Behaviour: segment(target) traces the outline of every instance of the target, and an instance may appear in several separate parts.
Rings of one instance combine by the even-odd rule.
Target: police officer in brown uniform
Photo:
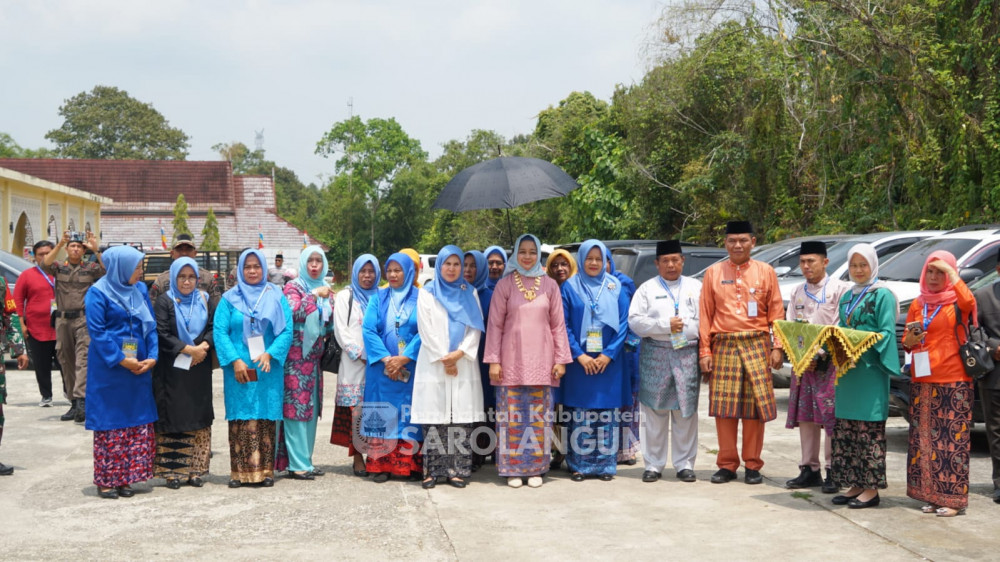
[[[197,288],[209,295],[209,309],[212,310],[218,302],[223,292],[222,285],[213,271],[199,268],[199,278]],[[183,233],[178,235],[170,253],[172,262],[184,256],[196,260],[197,250],[191,236]],[[170,273],[168,269],[157,276],[149,290],[150,302],[155,302],[159,295],[170,289]]]
[[[53,317],[55,321],[57,344],[57,355],[61,364],[65,392],[72,405],[69,411],[59,418],[64,421],[74,420],[78,423],[85,422],[85,408],[87,361],[89,338],[84,311],[84,298],[88,289],[106,273],[100,257],[96,236],[92,233],[71,233],[67,230],[54,249],[43,260],[42,268],[56,279]],[[98,258],[96,263],[82,260],[86,249],[92,250]],[[62,248],[66,248],[67,260],[62,263],[56,262],[56,256]]]

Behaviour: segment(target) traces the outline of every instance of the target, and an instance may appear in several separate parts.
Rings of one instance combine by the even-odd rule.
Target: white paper
[[[189,370],[192,364],[192,357],[189,355],[183,353],[179,353],[176,357],[173,366],[176,368],[184,370]]]
[[[931,376],[931,371],[929,357],[929,352],[925,351],[913,353],[914,376],[918,378],[922,377]]]
[[[266,348],[264,343],[264,339],[262,335],[253,335],[248,340],[248,347],[251,360],[256,361],[260,356],[266,352]]]
[[[748,317],[753,318],[757,317],[758,313],[758,303],[754,300],[750,300],[748,303]]]

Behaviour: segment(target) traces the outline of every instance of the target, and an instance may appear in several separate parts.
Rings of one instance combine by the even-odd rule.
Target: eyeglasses
[[[178,283],[190,283],[198,281],[196,276],[180,275],[178,274],[177,279]]]

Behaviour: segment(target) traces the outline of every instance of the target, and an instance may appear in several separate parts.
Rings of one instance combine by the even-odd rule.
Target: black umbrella
[[[564,196],[580,186],[575,180],[556,165],[540,159],[521,157],[501,157],[474,165],[459,172],[443,189],[431,208],[451,210],[457,212],[484,209],[510,209],[535,201]],[[508,229],[510,230],[508,213]]]

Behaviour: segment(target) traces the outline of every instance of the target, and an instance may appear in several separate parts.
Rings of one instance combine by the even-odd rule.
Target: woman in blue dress
[[[364,400],[362,404],[361,435],[368,445],[366,469],[377,483],[386,482],[393,475],[417,479],[422,477],[422,460],[419,454],[419,444],[422,440],[421,428],[410,423],[410,411],[414,381],[411,373],[416,363],[421,345],[417,322],[416,305],[419,291],[413,284],[416,272],[413,260],[404,253],[394,253],[385,262],[386,278],[390,286],[378,290],[369,300],[363,323],[364,344],[368,362],[365,377]]]
[[[245,483],[258,483],[266,487],[273,486],[276,422],[282,419],[282,401],[284,385],[284,363],[292,342],[293,321],[290,308],[281,288],[268,282],[263,267],[266,262],[262,251],[250,249],[241,254],[237,267],[237,285],[222,295],[214,317],[214,332],[217,356],[223,370],[226,417],[229,423],[229,432],[231,471],[230,487],[236,488]]]
[[[107,272],[86,294],[85,303],[87,326],[90,334],[87,393],[86,429],[94,431],[94,479],[100,498],[111,499],[134,496],[130,484],[152,478],[155,449],[155,435],[153,424],[158,418],[152,386],[152,370],[158,359],[158,336],[145,285],[137,282],[142,278],[142,253],[129,246],[118,246],[106,250],[102,256]]]
[[[611,480],[616,473],[620,408],[632,404],[631,390],[624,366],[624,344],[628,331],[627,321],[629,302],[619,280],[606,272],[606,249],[600,241],[588,240],[579,247],[578,260],[582,267],[580,273],[562,284],[561,289],[569,343],[574,362],[567,367],[562,386],[562,401],[568,421],[569,445],[567,460],[574,481],[582,481],[585,477],[594,476],[606,481]]]

